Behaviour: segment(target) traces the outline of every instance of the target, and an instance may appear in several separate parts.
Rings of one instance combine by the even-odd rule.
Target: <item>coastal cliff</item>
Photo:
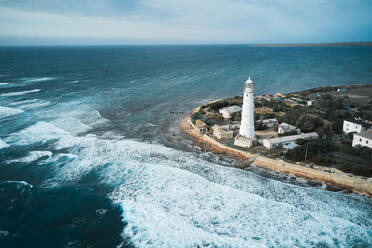
[[[317,169],[295,164],[289,163],[282,160],[268,158],[261,155],[253,154],[224,145],[207,135],[200,133],[198,129],[194,126],[191,120],[191,115],[201,109],[199,108],[194,109],[191,114],[181,121],[180,127],[197,142],[201,144],[204,149],[219,153],[226,154],[240,159],[244,164],[239,169],[243,169],[251,165],[271,170],[280,173],[292,175],[297,177],[324,182],[324,183],[348,189],[356,193],[363,194],[372,198],[372,183],[360,177],[353,176],[340,172],[330,173],[318,166]]]

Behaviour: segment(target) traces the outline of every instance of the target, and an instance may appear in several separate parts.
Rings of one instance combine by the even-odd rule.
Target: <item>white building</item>
[[[278,124],[278,120],[275,118],[271,119],[267,119],[261,120],[257,120],[256,123],[260,123],[259,122],[265,125],[266,125],[266,127],[270,128],[277,124]]]
[[[219,113],[222,114],[223,117],[227,119],[231,118],[233,113],[239,112],[241,111],[241,107],[237,106],[238,105],[234,105],[232,106],[226,107],[219,110]]]
[[[367,130],[367,124],[360,120],[356,120],[350,121],[344,120],[343,125],[343,130],[345,133],[349,133],[354,132],[359,133],[363,131]]]
[[[296,134],[300,134],[301,132],[302,131],[298,128],[294,126],[287,123],[283,123],[285,122],[281,123],[278,127],[278,133],[281,134],[282,134],[294,131],[298,133]]]
[[[233,138],[235,131],[236,133],[240,126],[240,124],[233,124],[229,125],[216,125],[212,126],[211,130],[214,136],[218,139],[228,139]]]
[[[208,130],[208,125],[202,121],[198,119],[197,121],[196,119],[195,126],[195,127],[199,129],[199,132],[204,133],[206,133]]]
[[[365,131],[361,131],[363,132],[353,134],[352,148],[353,147],[359,146],[358,145],[367,147],[372,148],[372,130],[369,130]]]
[[[269,149],[275,148],[276,147],[280,145],[289,149],[294,148],[295,146],[295,141],[299,139],[307,139],[318,138],[319,136],[316,132],[312,132],[310,133],[303,133],[296,135],[285,136],[281,137],[266,139],[263,140],[263,146]]]
[[[249,78],[245,83],[244,88],[244,93],[242,110],[241,127],[240,125],[239,135],[235,139],[234,145],[246,147],[251,147],[254,143],[255,138],[254,117],[254,85],[253,81]]]

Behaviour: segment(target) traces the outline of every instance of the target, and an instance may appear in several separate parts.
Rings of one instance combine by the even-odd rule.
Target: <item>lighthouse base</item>
[[[257,139],[255,138],[251,139],[253,138],[247,138],[243,136],[238,135],[235,137],[234,144],[236,146],[247,148],[251,147],[255,145],[256,145],[256,143]]]

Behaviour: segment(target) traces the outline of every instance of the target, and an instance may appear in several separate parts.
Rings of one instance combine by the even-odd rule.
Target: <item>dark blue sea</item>
[[[372,247],[372,199],[360,195],[329,191],[322,186],[309,186],[305,180],[279,175],[259,169],[247,171],[232,168],[237,161],[201,150],[178,129],[179,122],[192,108],[215,99],[242,94],[243,84],[250,74],[255,82],[256,94],[297,91],[320,86],[372,83],[372,47],[322,47],[262,48],[239,45],[221,46],[138,46],[82,47],[0,47],[0,247],[235,247]]]

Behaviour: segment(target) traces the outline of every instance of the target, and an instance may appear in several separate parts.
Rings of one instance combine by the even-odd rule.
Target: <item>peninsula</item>
[[[372,84],[358,85],[323,87],[285,94],[254,96],[253,81],[248,79],[244,86],[244,97],[238,96],[214,101],[195,108],[181,123],[181,128],[206,150],[235,157],[241,160],[240,169],[246,169],[250,166],[254,166],[307,179],[311,181],[318,181],[327,185],[335,186],[372,197],[372,129],[372,99]]]

